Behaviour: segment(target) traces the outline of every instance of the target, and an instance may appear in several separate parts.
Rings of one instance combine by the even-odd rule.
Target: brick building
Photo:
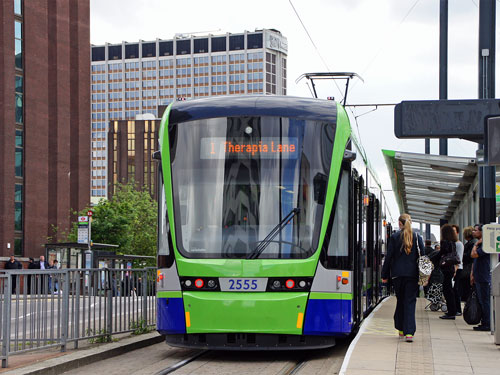
[[[4,0],[0,4],[0,217],[0,257],[14,253],[20,256],[39,256],[43,250],[42,245],[52,233],[52,225],[66,231],[70,223],[70,211],[82,209],[89,203],[90,185],[90,63],[89,0],[40,1]]]

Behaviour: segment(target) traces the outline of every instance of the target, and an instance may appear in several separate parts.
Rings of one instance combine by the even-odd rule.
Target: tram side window
[[[335,211],[332,229],[327,253],[328,257],[348,257],[349,253],[348,249],[349,237],[349,179],[350,175],[348,170],[342,170],[341,181],[338,194]]]
[[[163,179],[161,171],[161,164],[159,168],[160,183],[157,184],[159,190],[158,193],[159,200],[158,203],[159,208],[158,219],[158,268],[167,268],[171,266],[173,255],[170,250],[169,229],[169,225],[167,213],[167,207],[165,193],[165,187],[163,183]]]

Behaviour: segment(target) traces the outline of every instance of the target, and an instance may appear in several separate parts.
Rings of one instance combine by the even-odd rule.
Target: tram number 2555
[[[258,286],[257,284],[257,280],[255,279],[230,279],[228,280],[229,284],[229,290],[256,290]]]

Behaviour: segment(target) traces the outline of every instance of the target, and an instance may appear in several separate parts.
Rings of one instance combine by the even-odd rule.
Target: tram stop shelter
[[[441,225],[441,220],[457,224],[462,228],[479,222],[478,166],[475,158],[413,153],[388,150],[382,150],[388,169],[396,199],[401,213],[408,213],[415,222],[434,225]],[[496,200],[496,214],[500,217],[500,172],[497,171],[496,176],[497,193]]]
[[[53,243],[45,244],[45,255],[47,260],[56,259],[59,261],[61,268],[100,268],[104,267],[111,268],[131,268],[132,264],[142,267],[149,261],[155,260],[155,257],[149,256],[127,255],[117,254],[118,245],[110,244],[93,243],[89,248],[88,244],[84,244],[71,242]]]

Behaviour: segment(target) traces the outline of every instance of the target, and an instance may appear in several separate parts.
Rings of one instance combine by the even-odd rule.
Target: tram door
[[[380,298],[380,288],[381,278],[380,274],[381,270],[381,254],[380,231],[381,224],[380,217],[380,203],[378,199],[374,199],[374,269],[373,273],[374,281],[374,302],[377,303]]]
[[[362,197],[363,187],[363,178],[358,176],[357,170],[352,170],[351,198],[352,196],[350,210],[352,214],[351,216],[352,240],[353,262],[354,260],[353,274],[354,284],[353,288],[354,296],[353,307],[354,323],[359,324],[363,317],[363,304],[362,300],[363,296],[363,258],[362,254],[363,228],[363,201]]]
[[[365,288],[366,308],[365,312],[366,314],[370,309],[373,304],[374,288],[375,279],[374,278],[374,271],[375,267],[374,256],[375,252],[374,250],[375,238],[374,224],[375,222],[374,217],[374,213],[375,199],[374,194],[367,194],[368,199],[367,201],[368,205],[366,208],[366,283]]]

